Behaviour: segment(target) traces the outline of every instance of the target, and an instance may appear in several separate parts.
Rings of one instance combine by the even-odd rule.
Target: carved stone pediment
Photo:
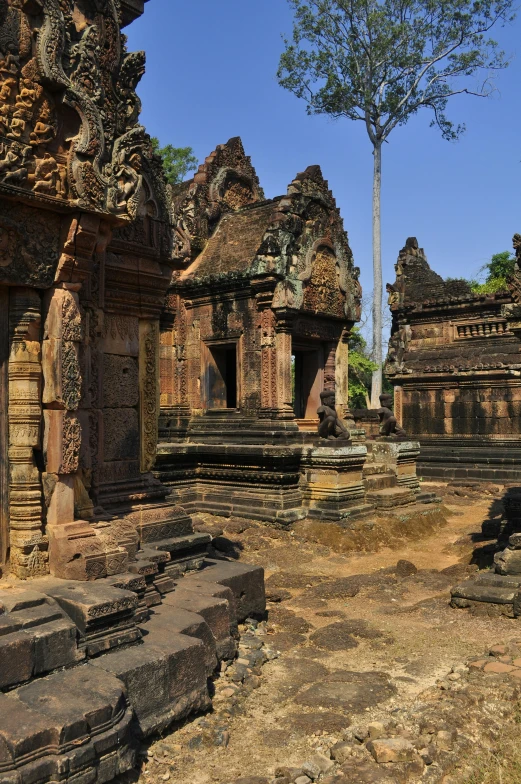
[[[224,145],[219,145],[213,153],[207,157],[192,180],[173,187],[171,191],[172,205],[172,223],[174,231],[173,258],[180,262],[188,263],[202,250],[221,219],[225,214],[239,210],[249,205],[264,200],[264,195],[249,157],[245,153],[240,138],[232,138]]]
[[[120,3],[112,0],[0,0],[0,192],[91,211],[113,214],[123,219],[133,219],[137,214],[143,202],[142,157],[148,146],[144,130],[138,123],[140,103],[135,91],[144,70],[144,53],[127,53],[120,27],[122,22]]]

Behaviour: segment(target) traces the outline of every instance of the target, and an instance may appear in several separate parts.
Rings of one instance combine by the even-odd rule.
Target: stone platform
[[[420,435],[418,438],[421,444],[421,456],[418,463],[418,471],[424,478],[437,481],[468,480],[474,482],[496,482],[502,484],[519,482],[519,466],[521,462],[521,449],[518,436],[496,436],[462,435],[457,437]]]
[[[163,485],[170,488],[170,503],[179,504],[190,513],[211,512],[225,516],[236,516],[274,523],[285,526],[305,517],[332,522],[341,522],[374,513],[384,512],[417,503],[438,502],[434,493],[422,493],[416,470],[420,450],[419,443],[407,439],[383,438],[364,440],[362,431],[354,431],[357,440],[331,440],[318,438],[315,433],[294,429],[241,431],[239,418],[234,432],[232,418],[223,415],[208,418],[215,432],[205,423],[199,424],[205,441],[178,443],[159,441],[155,473]],[[165,426],[163,436],[168,437],[168,430]]]
[[[264,616],[265,608],[263,569],[234,562],[206,559],[198,571],[188,572],[159,595],[159,601],[150,608],[144,600],[147,589],[146,576],[132,573],[85,583],[46,577],[0,591],[0,781],[4,784],[47,784],[64,781],[71,784],[104,783],[133,768],[137,740],[162,730],[175,721],[211,705],[207,680],[221,661],[235,658],[237,625],[247,617]]]

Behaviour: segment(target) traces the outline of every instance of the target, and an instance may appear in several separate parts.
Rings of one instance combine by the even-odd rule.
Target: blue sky
[[[143,49],[147,52],[147,72],[138,90],[143,102],[142,120],[150,134],[159,137],[161,143],[192,147],[200,160],[232,136],[241,136],[268,198],[285,192],[294,175],[311,164],[320,164],[340,207],[357,265],[361,267],[364,292],[370,291],[372,270],[371,216],[372,158],[370,144],[362,123],[307,116],[304,103],[278,85],[275,74],[283,44],[280,34],[291,32],[292,11],[284,0],[149,0],[144,16],[127,29],[130,50]],[[394,262],[408,235],[417,236],[433,268],[444,276],[473,276],[494,252],[510,249],[513,232],[521,231],[520,197],[521,169],[521,90],[520,20],[495,34],[505,50],[514,56],[511,66],[496,78],[498,91],[491,100],[457,96],[449,108],[450,118],[467,124],[467,131],[457,144],[443,141],[438,131],[429,127],[430,116],[427,110],[393,132],[383,154],[382,231],[384,281],[394,281]]]

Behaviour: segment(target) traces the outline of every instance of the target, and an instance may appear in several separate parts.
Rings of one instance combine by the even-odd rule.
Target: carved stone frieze
[[[304,309],[313,312],[327,314],[339,318],[345,318],[345,296],[339,285],[339,273],[334,253],[325,245],[316,251],[312,265],[312,269],[309,281],[305,288],[304,297]]]
[[[58,261],[61,221],[60,215],[42,212],[24,205],[3,201],[0,213],[0,283],[44,287],[50,286],[53,280]]]

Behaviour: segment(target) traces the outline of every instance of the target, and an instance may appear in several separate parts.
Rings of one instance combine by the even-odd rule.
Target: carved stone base
[[[301,483],[303,498],[303,505],[309,517],[327,520],[339,520],[350,517],[355,517],[372,510],[372,506],[365,504],[365,491],[362,479],[362,473],[367,454],[365,445],[337,445],[333,442],[331,446],[320,446],[304,449],[302,455],[302,476]]]
[[[233,416],[200,417],[206,421],[200,425],[203,443],[159,443],[156,472],[162,483],[170,488],[172,500],[191,512],[208,512],[227,516],[234,515],[284,525],[305,517],[340,521],[373,512],[375,508],[394,509],[417,502],[426,503],[439,501],[434,493],[421,493],[415,466],[420,447],[417,442],[382,439],[365,443],[320,439],[310,432],[292,432],[277,428],[264,432],[257,421],[251,431],[244,418],[237,417],[237,431],[231,428]],[[223,422],[228,422],[228,439],[235,436],[234,444],[221,440]]]
[[[300,487],[300,459],[301,449],[299,445],[254,444],[250,443],[220,444],[209,444],[159,445],[157,471],[162,482],[170,488],[172,499],[190,511],[207,511],[217,514],[234,515],[286,524],[306,516],[302,506],[302,493]]]

